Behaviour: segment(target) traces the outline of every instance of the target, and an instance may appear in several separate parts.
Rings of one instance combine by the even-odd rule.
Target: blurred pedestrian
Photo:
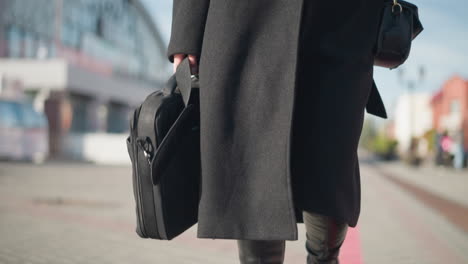
[[[438,132],[436,134],[434,144],[435,142],[435,152],[436,150],[435,159],[435,164],[438,165],[443,165],[443,151],[441,142],[444,135]]]
[[[446,166],[452,166],[452,149],[453,141],[451,137],[448,133],[448,131],[444,131],[443,135],[440,142],[442,150],[443,164]]]
[[[455,133],[454,138],[454,142],[452,147],[453,151],[454,158],[453,163],[454,168],[458,169],[462,169],[464,165],[464,149],[463,138],[464,134],[463,134],[462,130],[459,130]]]
[[[451,137],[449,136],[447,132],[446,132],[442,138],[441,143],[442,150],[445,152],[450,152],[452,148],[453,141]]]
[[[241,263],[283,263],[286,240],[298,240],[297,223],[304,223],[307,231],[307,263],[338,263],[339,250],[345,238],[348,226],[356,227],[360,211],[360,177],[357,150],[366,106],[370,104],[369,112],[385,118],[385,109],[373,80],[373,50],[384,0],[340,1],[295,0],[272,1],[174,0],[172,31],[167,54],[175,69],[179,63],[187,54],[194,69],[198,71],[200,83],[200,119],[202,175],[197,238],[237,239]]]

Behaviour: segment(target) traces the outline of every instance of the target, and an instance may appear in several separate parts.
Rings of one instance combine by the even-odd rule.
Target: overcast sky
[[[424,80],[416,85],[416,91],[427,92],[433,92],[441,87],[444,81],[456,74],[468,79],[468,0],[410,0],[414,4],[418,5],[420,17],[425,29],[413,43],[411,54],[405,65],[400,67],[405,73],[405,80],[417,80],[419,67],[423,66],[426,72]],[[399,82],[397,71],[376,67],[374,76],[387,108],[391,113],[397,96],[405,92],[406,87]],[[156,21],[166,43],[169,39],[172,11],[172,0],[143,0]]]

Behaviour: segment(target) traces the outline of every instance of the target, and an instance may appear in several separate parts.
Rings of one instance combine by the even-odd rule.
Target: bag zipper
[[[132,166],[134,184],[136,185],[136,189],[134,185],[134,190],[136,198],[137,218],[141,233],[144,237],[148,237],[144,223],[144,219],[142,209],[142,203],[140,183],[138,171],[138,145],[136,141],[136,137],[135,132],[136,129],[134,121],[135,122],[136,115],[139,115],[140,108],[136,108],[134,114],[133,123],[131,127],[131,135],[133,152],[134,166]]]

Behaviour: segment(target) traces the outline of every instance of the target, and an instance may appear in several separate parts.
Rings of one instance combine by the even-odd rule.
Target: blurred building
[[[400,96],[397,100],[394,117],[394,122],[393,133],[398,142],[398,151],[401,153],[405,153],[410,149],[411,143],[411,139],[415,137],[421,137],[432,128],[432,111],[430,103],[431,99],[431,95],[428,93],[407,93]]]
[[[464,147],[465,151],[468,151],[468,81],[458,76],[454,76],[446,82],[438,92],[431,98],[431,104],[433,111],[433,118],[434,128],[440,133],[447,132],[450,134],[456,134],[460,132],[463,136]]]
[[[17,79],[21,81],[28,96],[37,108],[46,112],[50,125],[50,141],[52,154],[60,154],[63,148],[65,137],[70,134],[101,133],[125,133],[128,128],[128,119],[131,112],[150,92],[164,83],[169,75],[171,68],[165,56],[166,47],[154,22],[139,0],[1,0],[0,5],[0,76]]]

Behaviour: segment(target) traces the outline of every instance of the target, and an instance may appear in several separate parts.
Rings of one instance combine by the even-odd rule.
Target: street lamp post
[[[54,41],[56,52],[60,53],[61,51],[62,26],[63,22],[63,0],[55,0],[55,22]]]

